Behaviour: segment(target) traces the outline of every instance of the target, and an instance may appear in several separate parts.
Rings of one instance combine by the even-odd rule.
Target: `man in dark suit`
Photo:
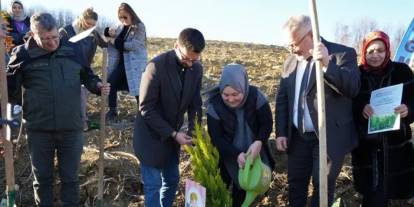
[[[276,99],[276,125],[277,147],[279,151],[287,151],[288,157],[288,170],[289,200],[290,206],[303,207],[307,205],[308,186],[311,176],[314,188],[310,206],[315,207],[319,206],[319,156],[318,123],[315,71],[314,61],[321,61],[325,85],[326,122],[327,132],[328,174],[328,204],[332,205],[335,186],[335,181],[341,169],[345,155],[357,146],[357,137],[352,115],[352,98],[357,95],[360,85],[360,81],[355,50],[338,44],[328,42],[323,39],[318,45],[313,45],[311,23],[309,16],[302,15],[290,17],[284,26],[290,42],[289,47],[292,54],[285,62],[279,88]]]
[[[179,36],[174,49],[161,54],[156,57],[149,62],[142,77],[140,89],[140,95],[139,112],[136,118],[134,136],[134,150],[141,163],[141,173],[144,186],[145,206],[152,207],[172,207],[175,197],[175,195],[179,180],[179,157],[180,145],[191,145],[191,137],[180,130],[184,121],[184,113],[188,112],[189,127],[191,132],[196,112],[200,117],[201,105],[201,98],[200,91],[203,68],[199,61],[201,53],[205,46],[205,41],[202,33],[195,29],[187,28],[182,31]]]

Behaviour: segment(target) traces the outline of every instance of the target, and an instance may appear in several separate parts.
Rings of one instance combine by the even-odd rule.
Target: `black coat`
[[[194,63],[191,69],[186,69],[184,81],[183,84],[177,71],[182,68],[178,63],[178,59],[173,49],[157,56],[149,62],[143,74],[140,89],[140,96],[139,111],[135,123],[133,140],[134,150],[139,160],[146,165],[153,167],[160,168],[164,167],[170,160],[173,156],[178,155],[180,147],[176,141],[171,135],[174,131],[179,131],[183,125],[184,119],[184,113],[188,113],[189,126],[194,126],[193,123],[197,112],[201,111],[201,97],[200,92],[203,70],[202,65],[198,63]]]
[[[325,102],[327,155],[333,160],[338,160],[342,159],[344,155],[352,151],[357,145],[357,134],[352,114],[352,99],[357,95],[360,85],[360,74],[357,64],[356,53],[354,49],[334,43],[328,42],[322,39],[322,43],[326,46],[330,55],[331,59],[324,74],[325,86]],[[276,137],[288,137],[288,145],[294,144],[293,128],[295,127],[293,123],[296,79],[296,69],[298,62],[296,57],[292,54],[285,62],[278,92],[276,98],[276,114],[275,118],[276,124]],[[317,131],[318,122],[316,78],[315,74],[316,69],[314,65],[313,67],[306,92],[306,100],[313,125]],[[288,146],[288,156],[289,154],[289,149],[293,146]]]
[[[414,87],[412,82],[414,79],[414,75],[408,66],[402,63],[390,62],[387,66],[383,75],[377,75],[364,71],[360,66],[361,76],[361,89],[358,95],[353,101],[354,118],[357,126],[360,146],[352,152],[353,173],[355,186],[357,191],[363,194],[376,190],[379,187],[384,187],[389,199],[405,199],[414,196],[414,150],[413,145],[410,141],[412,134],[410,125],[414,120]],[[373,90],[387,86],[394,85],[406,82],[403,89],[402,104],[407,105],[409,113],[407,117],[401,119],[400,130],[367,135],[368,120],[362,116],[362,112],[365,105],[369,103],[370,95]]]
[[[20,95],[20,88],[24,87],[23,100],[23,117],[27,122],[27,129],[39,131],[78,131],[82,130],[82,115],[80,105],[80,88],[83,83],[87,89],[93,93],[100,94],[100,91],[97,85],[101,80],[93,72],[87,63],[82,52],[80,52],[78,45],[68,42],[61,41],[59,46],[54,52],[49,52],[36,46],[35,39],[31,38],[23,45],[18,46],[14,49],[7,67],[8,73],[13,74],[8,76],[8,80],[13,79],[16,81],[14,86],[8,85],[10,100]]]

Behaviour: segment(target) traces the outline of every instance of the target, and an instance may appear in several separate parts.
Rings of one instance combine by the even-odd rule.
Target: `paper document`
[[[381,132],[394,130],[398,130],[400,126],[400,114],[397,114],[394,112],[395,108],[401,104],[402,96],[403,84],[395,85],[378,89],[374,91],[372,91],[370,100],[370,104],[373,109],[374,114],[369,118],[368,127],[368,134],[371,134]]]
[[[70,42],[75,43],[82,39],[83,39],[89,36],[96,27],[95,25],[94,27],[93,27],[78,34],[74,36],[69,39]]]

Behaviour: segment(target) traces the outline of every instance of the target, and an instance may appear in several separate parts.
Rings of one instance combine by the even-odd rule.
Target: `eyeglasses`
[[[299,47],[309,33],[307,33],[296,43],[294,43],[294,42],[286,46],[287,49],[291,52],[293,52],[295,48]]]
[[[126,19],[124,20],[128,19],[128,16],[119,16],[119,19]]]
[[[50,36],[52,37],[45,38],[39,37],[42,43],[43,42],[47,42],[54,41],[60,38],[58,37],[60,36]]]
[[[177,49],[180,54],[181,58],[182,61],[186,61],[188,62],[195,63],[199,61],[200,61],[200,56],[199,56],[195,59],[191,59],[191,58],[187,56],[181,51],[180,46],[178,46]]]

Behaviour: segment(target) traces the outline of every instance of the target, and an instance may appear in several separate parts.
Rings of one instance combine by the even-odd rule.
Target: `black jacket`
[[[107,47],[107,44],[96,31],[93,31],[90,35],[79,41],[74,44],[78,44],[78,46],[82,51],[86,58],[87,63],[91,64],[95,55],[97,48],[97,46],[103,47]],[[68,25],[58,30],[62,41],[67,41],[72,37],[76,35],[77,35],[73,26],[74,25]]]
[[[78,48],[74,44],[67,42],[62,42],[56,51],[48,52],[38,47],[32,38],[26,44],[16,47],[12,54],[8,67],[8,72],[13,74],[7,78],[16,78],[16,88],[9,87],[9,95],[13,98],[22,86],[25,90],[23,96],[23,115],[27,122],[27,127],[30,130],[47,131],[59,131],[82,130],[82,116],[80,106],[80,88],[81,84],[85,85],[87,89],[96,94],[100,94],[97,84],[100,80],[92,71]]]
[[[414,196],[414,150],[413,145],[410,141],[412,132],[410,126],[414,119],[414,75],[408,66],[404,63],[390,62],[382,75],[377,75],[364,71],[360,66],[361,76],[361,89],[357,97],[353,99],[353,107],[354,117],[357,127],[360,145],[352,152],[353,173],[356,190],[364,194],[377,189],[382,185],[385,189],[389,199],[404,199]],[[405,83],[403,90],[402,103],[407,105],[409,113],[407,117],[401,119],[400,130],[379,133],[367,135],[368,120],[362,116],[362,112],[365,105],[369,103],[371,92],[376,89],[388,86],[395,85],[401,83]]]

